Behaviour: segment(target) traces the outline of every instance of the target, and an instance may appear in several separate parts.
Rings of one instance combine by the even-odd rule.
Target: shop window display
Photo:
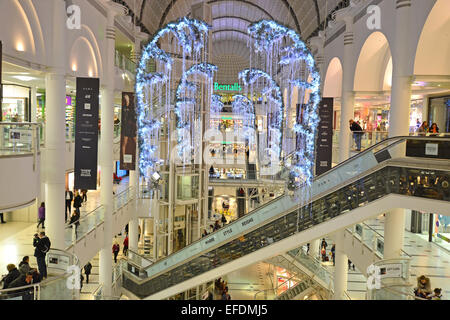
[[[3,96],[1,112],[2,112],[2,122],[29,122],[31,117],[30,96],[31,95],[29,87],[22,86],[18,85],[4,84],[3,87]]]
[[[433,97],[429,99],[429,106],[428,119],[430,124],[435,123],[437,124],[440,133],[450,133],[450,95],[440,97]]]

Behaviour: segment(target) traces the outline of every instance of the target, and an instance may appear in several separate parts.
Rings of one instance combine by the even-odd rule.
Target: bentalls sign
[[[241,86],[237,83],[235,83],[232,85],[218,85],[220,84],[216,82],[215,84],[214,82],[214,91],[242,91],[242,90]]]

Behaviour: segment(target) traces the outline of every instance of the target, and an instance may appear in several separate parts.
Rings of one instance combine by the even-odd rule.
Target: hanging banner
[[[332,146],[333,130],[332,126],[333,116],[333,98],[322,98],[319,108],[319,114],[320,120],[319,124],[317,140],[316,145],[316,175],[320,175],[326,172],[331,169],[332,165]]]
[[[123,92],[122,95],[121,127],[120,159],[120,170],[135,170],[136,164],[137,133],[137,119],[135,105],[135,97],[134,93]]]
[[[75,146],[75,160],[74,189],[81,189],[96,190],[97,182],[97,173],[98,137],[99,105],[99,78],[77,78],[76,89],[77,89],[76,100]]]

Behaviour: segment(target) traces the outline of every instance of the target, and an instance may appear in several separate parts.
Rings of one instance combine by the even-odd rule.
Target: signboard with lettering
[[[333,130],[332,126],[333,114],[333,98],[323,98],[319,106],[319,115],[320,119],[316,143],[316,163],[315,167],[316,171],[316,175],[320,175],[330,170],[332,166],[332,144]]]
[[[98,139],[99,102],[99,78],[77,78],[76,111],[75,138],[75,170],[74,189],[86,189],[95,190],[97,185],[97,171]]]

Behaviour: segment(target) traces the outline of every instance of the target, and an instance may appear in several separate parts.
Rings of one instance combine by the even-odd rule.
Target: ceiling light
[[[28,81],[35,80],[36,78],[28,76],[24,76],[20,75],[18,76],[12,76],[15,78],[22,81]]]
[[[16,47],[16,51],[23,52],[25,51],[24,46],[22,42],[18,42],[20,43],[17,43]]]

